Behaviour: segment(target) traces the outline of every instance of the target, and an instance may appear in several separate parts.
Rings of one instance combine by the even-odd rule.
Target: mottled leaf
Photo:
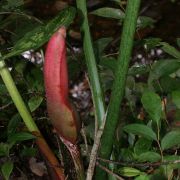
[[[27,33],[24,37],[17,42],[10,53],[6,54],[3,58],[4,59],[10,58],[10,57],[18,55],[24,52],[25,51],[32,49],[36,49],[40,47],[49,40],[53,33],[61,26],[69,26],[70,24],[73,20],[75,16],[75,8],[71,7],[68,8],[63,10],[52,20],[45,26],[40,26]]]

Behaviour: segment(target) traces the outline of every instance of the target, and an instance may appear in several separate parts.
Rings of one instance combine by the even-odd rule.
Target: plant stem
[[[7,67],[6,66],[4,61],[0,61],[0,74],[3,80],[10,95],[20,114],[23,119],[25,124],[30,132],[35,131],[39,131],[38,128],[32,118],[28,110],[27,109],[23,100],[17,89],[15,84]]]
[[[134,34],[136,29],[136,25],[139,7],[140,5],[140,0],[128,0],[126,10],[126,14],[123,27],[121,42],[119,51],[118,62],[117,67],[115,73],[115,78],[112,90],[112,93],[108,110],[106,122],[104,130],[101,141],[100,153],[100,157],[106,159],[110,157],[114,140],[113,141],[116,128],[118,123],[120,111],[120,105],[122,101],[124,93],[125,85],[131,54],[132,49],[133,45]],[[96,175],[96,179],[106,179],[105,174],[102,170],[98,169],[97,170]]]
[[[57,159],[49,147],[45,140],[42,136],[31,115],[26,107],[26,106],[18,90],[7,67],[6,66],[5,62],[2,60],[0,60],[0,74],[10,95],[17,109],[29,131],[37,137],[36,139],[36,143],[38,146],[44,157],[45,157],[49,164],[49,166],[52,172],[52,176],[58,180],[62,180],[65,179],[63,169],[61,168],[59,163]]]
[[[161,156],[161,160],[163,163],[163,153],[160,143],[160,131],[158,123],[157,124],[157,142]]]
[[[83,21],[81,26],[81,30],[83,37],[83,45],[86,62],[89,76],[90,80],[91,87],[94,105],[95,106],[96,116],[98,122],[98,126],[99,128],[102,123],[105,113],[104,99],[102,90],[99,78],[98,69],[97,71],[96,61],[91,40],[89,27],[88,22],[86,4],[86,0],[76,0],[77,7]]]

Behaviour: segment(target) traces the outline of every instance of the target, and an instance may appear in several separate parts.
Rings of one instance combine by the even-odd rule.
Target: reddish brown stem
[[[63,180],[65,179],[64,170],[60,165],[59,162],[46,142],[42,136],[39,132],[33,132],[33,134],[37,137],[36,142],[37,145],[42,154],[46,160],[50,169],[51,175],[53,179],[54,180]]]

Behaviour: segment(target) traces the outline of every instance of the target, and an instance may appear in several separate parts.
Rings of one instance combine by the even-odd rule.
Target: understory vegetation
[[[24,0],[1,0],[0,5],[0,133],[0,179],[8,180],[33,179],[88,179],[106,179],[113,180],[117,179],[154,180],[180,180],[180,50],[179,16],[180,4],[178,0],[149,1],[141,0],[130,0],[90,1],[80,0],[74,1]],[[47,44],[54,33],[64,26],[66,27],[65,49],[66,53],[67,68],[69,81],[60,87],[68,86],[69,103],[74,105],[63,112],[59,124],[63,130],[59,133],[47,109],[47,105],[52,104],[64,103],[66,98],[64,94],[61,102],[59,98],[52,103],[46,95],[45,86],[45,77],[43,73]],[[79,118],[71,122],[71,126],[80,124],[80,128],[76,128],[73,138],[65,132],[70,132],[70,128],[62,121],[62,116],[68,116],[68,111],[77,113]],[[56,82],[57,77],[51,76],[48,80]],[[64,75],[59,78],[63,81],[67,76]],[[58,113],[65,106],[60,106]],[[65,66],[59,68],[66,71]],[[56,58],[56,53],[51,55]],[[55,65],[53,72],[57,69]]]

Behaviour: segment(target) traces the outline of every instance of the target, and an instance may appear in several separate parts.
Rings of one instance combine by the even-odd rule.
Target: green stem
[[[122,101],[124,93],[126,79],[131,55],[133,44],[134,34],[136,29],[136,25],[139,7],[140,5],[140,0],[128,0],[127,6],[126,9],[126,16],[124,22],[121,41],[119,52],[118,63],[115,74],[115,78],[113,86],[112,93],[108,110],[105,127],[102,137],[101,141],[100,152],[100,157],[106,159],[110,157],[114,140],[114,136],[116,128],[118,123],[120,111],[120,105]],[[102,170],[98,169],[97,170],[96,175],[96,179],[106,179],[105,174]]]
[[[85,57],[89,75],[92,93],[93,99],[94,104],[96,112],[96,116],[98,123],[98,127],[99,125],[99,128],[102,123],[105,113],[104,99],[102,90],[99,78],[98,69],[97,71],[96,61],[93,49],[90,33],[88,22],[86,4],[86,0],[76,0],[77,7],[83,21],[81,26],[81,30],[83,37],[83,45]]]
[[[20,114],[23,119],[24,122],[30,132],[37,131],[35,132],[39,132],[38,128],[32,118],[28,110],[27,109],[25,104],[22,98],[17,89],[15,84],[7,67],[6,66],[4,61],[0,61],[0,74],[3,80],[10,95]]]
[[[160,143],[160,131],[158,123],[157,126],[157,142],[161,156],[161,160],[163,163],[163,153]]]
[[[23,100],[18,90],[6,65],[4,61],[0,59],[0,74],[10,95],[15,105],[25,124],[29,131],[37,137],[36,139],[36,143],[38,146],[42,154],[45,158],[47,161],[49,165],[49,169],[51,170],[51,175],[53,178],[54,179],[61,180],[65,179],[64,171],[62,167],[60,165],[57,159],[51,150],[43,137],[40,132],[34,121]],[[1,53],[0,56],[1,58]]]

